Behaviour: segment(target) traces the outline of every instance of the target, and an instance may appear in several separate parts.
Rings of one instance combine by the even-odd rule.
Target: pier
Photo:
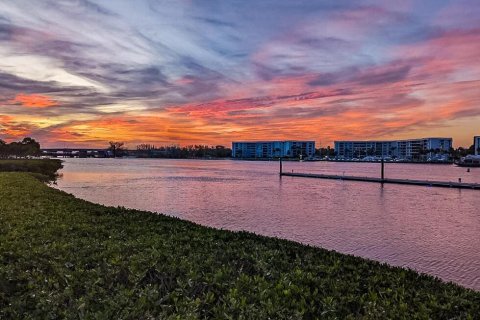
[[[451,182],[439,181],[412,180],[404,179],[398,179],[384,178],[384,179],[372,177],[346,176],[340,175],[315,174],[301,173],[285,173],[285,172],[280,174],[283,176],[299,177],[310,178],[328,179],[337,180],[354,181],[398,184],[411,185],[433,187],[457,188],[462,189],[469,189],[480,190],[480,184],[472,183]]]
[[[385,178],[384,167],[384,162],[381,163],[381,178],[373,177],[348,176],[342,175],[321,174],[284,172],[283,171],[282,161],[280,159],[280,176],[284,176],[308,178],[326,179],[335,180],[381,183],[411,185],[415,186],[438,187],[448,188],[465,189],[480,190],[480,183],[470,183],[446,181],[413,180],[407,179],[389,178]]]

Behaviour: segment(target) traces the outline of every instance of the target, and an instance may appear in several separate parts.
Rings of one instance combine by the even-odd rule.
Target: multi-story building
[[[335,141],[335,148],[334,146],[335,154],[340,158],[350,159],[355,158],[363,158],[368,156],[379,157],[392,157],[396,152],[398,146],[395,142],[391,141]]]
[[[315,141],[242,141],[240,142],[232,142],[232,158],[273,158],[277,157],[304,158],[313,157],[315,153]]]
[[[480,136],[475,136],[474,139],[474,147],[475,155],[480,155]]]
[[[448,154],[452,145],[452,138],[422,138],[420,139],[399,140],[385,141],[335,141],[335,152],[338,158],[347,159],[353,159],[355,158],[362,159],[366,157],[385,158],[394,158],[404,160],[440,161],[448,160]]]

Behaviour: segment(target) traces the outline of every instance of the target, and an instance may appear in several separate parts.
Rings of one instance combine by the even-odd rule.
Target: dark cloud
[[[253,62],[252,65],[255,71],[255,73],[261,80],[268,81],[273,80],[275,77],[279,76],[284,72],[280,69],[274,68],[270,66],[256,62]]]
[[[120,97],[141,98],[146,98],[158,95],[167,90],[170,85],[167,78],[162,72],[160,68],[155,66],[150,66],[135,68],[127,65],[117,64],[104,64],[98,65],[93,68],[89,68],[88,65],[83,65],[78,60],[75,66],[69,65],[76,73],[89,79],[108,85],[112,90],[111,95]]]
[[[327,73],[316,76],[315,79],[308,81],[307,84],[314,87],[317,86],[329,86],[334,84],[338,81],[338,77],[335,74],[331,73]]]
[[[88,44],[71,41],[62,39],[58,39],[46,40],[43,39],[38,41],[34,42],[34,45],[30,44],[30,52],[40,55],[61,59],[68,63],[75,63],[76,59],[81,57],[80,53],[86,50],[86,49],[93,48],[93,46]]]
[[[294,43],[296,44],[304,46],[308,48],[320,50],[332,50],[343,49],[348,50],[352,48],[352,43],[343,39],[334,37],[312,37],[314,36],[305,37],[301,35],[298,35],[299,39]]]
[[[65,0],[47,0],[45,6],[50,10],[57,10],[65,13],[70,15],[71,14],[81,15],[84,14],[93,14],[91,13],[99,14],[105,16],[116,16],[116,14],[102,6],[88,0],[77,0],[73,1]]]
[[[297,100],[295,101],[302,100],[320,99],[323,98],[337,96],[342,96],[352,94],[352,90],[350,89],[343,89],[340,88],[338,89],[331,90],[327,91],[323,91],[309,92],[293,95],[281,96],[275,97],[278,99]]]
[[[351,108],[347,106],[341,105],[331,105],[333,106],[318,108],[304,107],[300,107],[284,108],[275,110],[269,115],[277,119],[312,119],[320,117],[334,116],[339,115],[345,112]]]
[[[412,61],[394,61],[394,62],[384,65],[373,66],[368,68],[361,68],[355,67],[343,69],[333,73],[324,73],[317,75],[312,79],[306,82],[308,85],[313,87],[320,86],[331,86],[337,84],[348,82],[353,82],[357,84],[366,86],[393,83],[401,81],[407,78],[414,62]]]
[[[13,32],[14,27],[11,25],[4,23],[2,23],[0,22],[0,41],[6,41],[11,39],[11,36]],[[2,21],[1,19],[0,20],[1,21]]]
[[[381,71],[373,70],[372,72],[366,71],[368,72],[363,72],[355,76],[351,80],[358,83],[362,85],[375,85],[398,82],[405,79],[412,67],[408,66],[401,66],[388,68],[385,70],[379,70]]]
[[[235,82],[219,72],[204,66],[188,57],[182,59],[184,67],[188,70],[188,74],[183,77],[184,83],[176,86],[175,89],[179,94],[187,99],[188,102],[194,99],[198,101],[211,100],[220,97],[221,93],[219,87],[222,84]]]
[[[199,21],[204,22],[208,24],[214,25],[216,27],[224,27],[235,28],[236,25],[234,23],[218,19],[214,18],[202,17],[195,17],[193,18]]]
[[[84,87],[69,86],[64,86],[54,81],[36,81],[19,77],[5,72],[0,72],[0,92],[4,95],[9,95],[21,92],[24,93],[36,93],[59,94],[63,93],[76,94],[82,92],[86,92]]]

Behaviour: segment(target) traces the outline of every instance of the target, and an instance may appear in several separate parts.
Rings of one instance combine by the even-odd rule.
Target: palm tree
[[[390,148],[390,154],[389,154],[392,158],[396,158],[395,154],[394,156],[394,151],[398,148],[394,146],[393,146],[391,147]]]
[[[122,150],[122,148],[124,144],[123,142],[117,142],[111,141],[109,142],[110,146],[109,149],[112,151],[114,159],[117,155],[117,152]]]
[[[273,155],[276,156],[281,157],[281,149],[277,147],[277,148],[274,149],[275,154]]]

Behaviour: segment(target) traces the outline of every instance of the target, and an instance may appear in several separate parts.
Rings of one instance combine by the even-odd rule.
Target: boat
[[[455,162],[456,165],[462,167],[480,167],[480,155],[467,155],[466,157],[462,157],[459,161]]]

